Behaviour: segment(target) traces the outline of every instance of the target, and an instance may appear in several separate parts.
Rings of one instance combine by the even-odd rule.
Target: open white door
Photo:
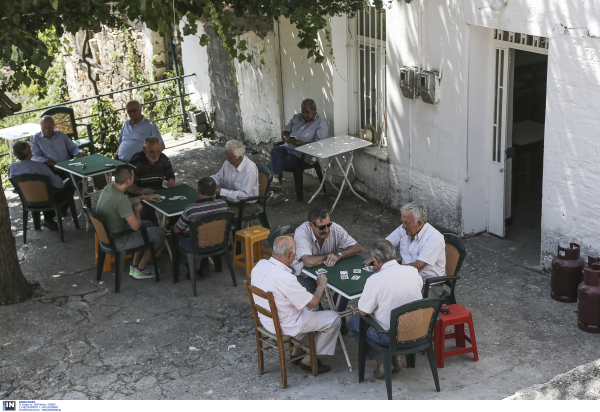
[[[494,53],[495,63],[495,96],[492,135],[490,171],[489,200],[489,232],[500,237],[505,237],[505,193],[506,145],[508,86],[509,48],[495,47]]]

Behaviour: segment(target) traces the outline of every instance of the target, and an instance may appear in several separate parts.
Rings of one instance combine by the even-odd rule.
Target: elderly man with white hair
[[[281,236],[275,240],[271,258],[267,260],[260,260],[251,272],[251,284],[267,292],[272,292],[274,297],[283,334],[293,336],[298,340],[306,342],[308,332],[316,332],[316,355],[334,355],[336,341],[341,323],[340,316],[334,311],[314,311],[321,300],[327,284],[327,277],[322,274],[318,275],[317,282],[317,287],[314,293],[308,292],[296,279],[289,266],[295,259],[296,245],[294,239],[289,236]],[[270,333],[275,333],[273,321],[259,313],[259,317],[262,324]],[[312,358],[308,355],[301,359],[294,361],[304,370],[311,371],[310,362]],[[326,373],[332,368],[318,360],[318,373]],[[255,302],[264,308],[269,309],[269,303],[264,299],[255,296]],[[302,349],[294,350],[291,356],[298,356],[302,355]]]
[[[78,147],[63,131],[55,130],[55,121],[50,115],[44,115],[40,121],[41,131],[30,138],[30,143],[34,161],[40,162],[45,164],[58,174],[53,167],[59,162],[69,160],[74,157],[85,156],[85,152]],[[63,178],[67,178],[70,176],[66,173]]]
[[[401,225],[385,239],[392,243],[402,258],[402,264],[413,266],[418,270],[423,280],[446,275],[445,268],[446,263],[445,248],[445,241],[443,235],[427,222],[427,211],[421,204],[414,202],[404,205],[401,209]],[[437,284],[430,287],[428,297],[433,298],[441,297],[443,290],[443,284]],[[369,264],[372,259],[364,263]]]
[[[216,194],[225,199],[231,211],[238,215],[239,209],[239,203],[241,200],[259,195],[259,189],[258,170],[256,164],[249,159],[245,154],[245,146],[240,142],[236,140],[231,140],[226,143],[225,148],[226,160],[218,173],[211,176],[215,181],[217,186],[216,190]],[[248,201],[244,207],[244,215],[251,215],[257,213],[260,206],[256,204],[256,201]]]
[[[149,120],[142,115],[140,103],[136,100],[129,100],[126,105],[126,110],[130,119],[126,120],[123,125],[119,136],[118,159],[124,161],[129,162],[133,155],[142,150],[146,137],[153,136],[159,138],[161,150],[166,149],[163,140],[158,128],[154,122]]]

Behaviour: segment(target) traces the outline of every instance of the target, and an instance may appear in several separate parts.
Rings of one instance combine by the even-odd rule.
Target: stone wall
[[[67,39],[72,51],[63,55],[64,59],[69,96],[70,100],[75,100],[96,95],[92,82],[96,84],[99,94],[120,90],[133,86],[134,82],[124,62],[128,53],[127,37],[123,31],[109,28],[105,28],[99,33],[90,33],[89,45],[83,51],[85,33],[81,31],[75,35],[65,34],[63,41]],[[166,69],[166,58],[164,38],[156,33],[149,30],[141,23],[130,26],[131,50],[132,62],[137,71],[143,73],[148,82],[154,79],[161,79]],[[121,109],[132,96],[132,92],[121,92],[107,97],[116,109]],[[77,116],[83,116],[90,114],[90,108],[95,100],[90,100],[77,104]],[[91,80],[88,76],[88,71],[86,62],[91,65]],[[125,111],[121,115],[125,120]]]

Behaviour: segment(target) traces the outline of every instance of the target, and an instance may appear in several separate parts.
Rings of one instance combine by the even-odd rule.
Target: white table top
[[[37,133],[42,131],[39,123],[25,123],[20,125],[14,126],[0,130],[0,138],[7,140],[16,140],[21,139],[32,136]]]
[[[525,120],[513,124],[512,137],[512,141],[513,145],[521,146],[533,143],[544,140],[544,124],[535,122],[530,120]]]
[[[296,148],[300,152],[319,158],[327,158],[354,150],[372,145],[372,143],[354,136],[344,135],[346,136],[336,136],[310,143]]]

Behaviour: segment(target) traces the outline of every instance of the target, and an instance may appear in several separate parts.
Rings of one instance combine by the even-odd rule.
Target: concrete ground
[[[120,294],[114,294],[114,273],[104,273],[101,283],[95,280],[93,231],[76,230],[70,220],[66,221],[66,240],[62,244],[56,232],[33,230],[30,221],[27,245],[22,244],[21,206],[17,196],[10,189],[6,192],[23,271],[28,280],[40,282],[45,295],[17,305],[0,307],[0,398],[7,399],[386,399],[385,384],[371,375],[375,362],[368,362],[365,382],[357,383],[357,346],[350,335],[344,336],[354,371],[349,371],[339,344],[335,356],[322,358],[332,368],[332,372],[315,377],[291,364],[288,370],[288,389],[280,388],[279,364],[273,359],[266,359],[266,374],[258,375],[254,331],[241,268],[236,271],[238,286],[233,287],[229,273],[213,273],[198,281],[198,297],[192,297],[190,281],[183,279],[174,285],[168,255],[164,252],[159,264],[163,272],[159,284],[152,279],[137,280],[124,276]],[[507,240],[485,235],[465,240],[468,250],[457,289],[457,300],[473,313],[480,361],[474,363],[472,354],[447,358],[445,368],[439,370],[441,392],[436,392],[426,356],[417,356],[416,368],[393,375],[393,399],[503,399],[526,387],[550,381],[553,377],[599,358],[600,336],[579,331],[576,324],[576,304],[559,303],[550,298],[550,277],[539,270],[539,234],[518,225],[520,231],[510,229]],[[399,226],[399,212],[373,202],[363,203],[346,190],[332,215],[364,248]],[[224,160],[223,148],[206,141],[195,141],[189,136],[167,142],[167,154],[171,158],[179,182],[193,184],[199,177],[216,172]],[[287,175],[283,185],[288,200],[267,209],[271,228],[287,222],[304,222],[311,205],[295,202],[292,177]],[[319,195],[314,203],[332,206],[335,194],[331,191]],[[305,176],[305,197],[316,190],[316,179]],[[252,160],[267,163],[265,156],[251,155]]]

